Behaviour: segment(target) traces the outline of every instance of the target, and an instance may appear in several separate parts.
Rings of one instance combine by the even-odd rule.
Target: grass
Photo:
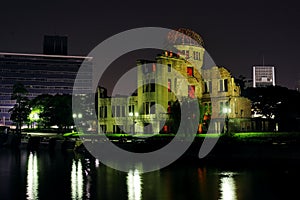
[[[244,132],[242,133],[235,133],[230,135],[218,134],[217,133],[213,134],[197,134],[195,138],[202,140],[205,138],[220,138],[220,141],[236,142],[249,143],[263,144],[270,143],[295,143],[300,142],[300,132]],[[161,140],[172,140],[175,136],[175,134],[137,134],[135,135],[123,133],[116,134],[106,134],[105,136],[113,140],[118,140],[122,138],[132,139],[135,138],[148,138]],[[68,132],[63,135],[64,138],[71,137],[78,137],[83,136],[92,138],[100,136],[97,134],[85,134],[81,132]],[[184,139],[188,137],[183,136]]]

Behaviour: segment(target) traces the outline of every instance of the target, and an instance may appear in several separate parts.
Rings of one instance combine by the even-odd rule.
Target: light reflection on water
[[[77,162],[74,158],[72,161],[71,182],[71,189],[72,199],[82,199],[83,197],[83,177],[82,164],[80,158]]]
[[[236,185],[234,177],[235,173],[231,172],[224,172],[220,174],[220,191],[221,195],[219,199],[222,200],[237,200]]]
[[[71,193],[72,199],[77,200],[86,199],[90,199],[91,197],[91,192],[90,194],[91,186],[91,174],[90,176],[91,170],[91,163],[89,159],[72,159],[71,181]]]
[[[156,172],[142,174],[142,167],[134,167],[129,173],[124,173],[105,166],[100,161],[93,158],[68,152],[63,154],[59,152],[52,153],[40,151],[36,152],[20,151],[13,151],[2,148],[0,151],[0,199],[41,199],[46,200],[51,199],[127,199],[131,200],[154,199],[167,199],[172,200],[193,199],[292,199],[292,195],[299,197],[297,186],[293,183],[300,180],[298,165],[273,167],[271,171],[269,166],[265,167],[242,168],[229,166],[215,167],[217,166],[206,166],[181,163],[176,164]],[[263,183],[264,187],[260,187]]]
[[[141,200],[142,198],[142,179],[140,173],[138,169],[134,169],[136,170],[129,170],[128,174],[127,175],[127,182],[128,196],[128,200]]]
[[[29,200],[33,200],[38,199],[38,188],[39,184],[38,169],[37,153],[35,151],[33,154],[31,151],[28,157],[27,170],[27,199]]]

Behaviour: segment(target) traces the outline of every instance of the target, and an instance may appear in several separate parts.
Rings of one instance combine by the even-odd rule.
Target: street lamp
[[[76,118],[80,118],[78,119],[82,118],[82,114],[81,113],[75,114],[77,113],[73,113],[73,115],[72,115],[74,119]]]
[[[225,123],[226,132],[228,135],[229,129],[229,115],[231,112],[231,108],[227,107],[224,107],[222,111],[223,111],[224,114],[226,114]]]
[[[135,133],[135,127],[136,121],[135,120],[139,115],[139,113],[138,112],[132,113],[134,112],[130,112],[129,114],[130,118],[131,116],[133,120],[133,131],[132,131],[134,136]]]
[[[73,113],[72,117],[74,118],[72,119],[76,119],[80,120],[82,118],[82,114],[80,113],[76,114],[78,113]],[[79,131],[77,129],[76,127],[76,131]],[[74,127],[75,129],[75,124]]]

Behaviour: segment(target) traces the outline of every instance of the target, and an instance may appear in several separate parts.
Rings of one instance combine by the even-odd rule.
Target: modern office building
[[[79,68],[85,59],[86,62],[84,62],[88,69],[85,76],[81,76],[82,78],[83,87],[74,89],[85,94],[90,89],[92,70],[92,58],[88,57],[78,56],[54,55],[36,54],[6,53],[0,53],[0,125],[12,125],[9,112],[7,111],[15,105],[15,101],[11,99],[13,86],[17,81],[23,84],[29,92],[28,96],[30,100],[41,94],[72,94],[74,81],[76,77]],[[84,87],[85,83],[87,87]]]
[[[275,86],[275,70],[274,66],[253,66],[253,87],[260,87]]]
[[[235,83],[234,79],[228,70],[223,67],[214,66],[208,69],[203,69],[204,56],[203,39],[196,33],[187,29],[180,29],[177,31],[185,34],[173,35],[172,31],[167,37],[169,43],[174,46],[177,52],[166,51],[156,57],[154,61],[142,60],[137,60],[137,93],[128,97],[106,97],[104,88],[99,88],[98,105],[98,111],[99,129],[106,133],[118,133],[122,132],[133,133],[167,133],[173,130],[166,122],[172,112],[172,106],[177,99],[180,103],[183,99],[197,99],[204,109],[201,114],[204,118],[198,127],[198,132],[202,132],[206,128],[210,120],[212,126],[211,131],[221,133],[224,126],[224,118],[228,119],[229,131],[245,131],[250,129],[251,105],[250,100],[240,96],[240,88]],[[188,37],[192,37],[195,41],[190,41]]]

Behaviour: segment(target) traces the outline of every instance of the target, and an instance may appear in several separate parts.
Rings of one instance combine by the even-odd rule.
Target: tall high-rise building
[[[92,57],[74,56],[53,55],[33,54],[7,53],[0,53],[0,125],[12,125],[12,121],[10,119],[9,109],[15,105],[15,100],[11,100],[13,89],[13,85],[18,82],[23,84],[29,92],[28,97],[32,99],[41,94],[49,94],[53,95],[58,94],[72,94],[74,82],[79,69],[83,62],[86,67],[87,71],[86,71],[84,80],[79,80],[87,86],[85,87],[75,88],[75,90],[84,94],[88,93],[87,90],[90,90],[91,86],[92,66]]]
[[[275,86],[275,67],[273,66],[253,66],[253,87],[260,87]]]

